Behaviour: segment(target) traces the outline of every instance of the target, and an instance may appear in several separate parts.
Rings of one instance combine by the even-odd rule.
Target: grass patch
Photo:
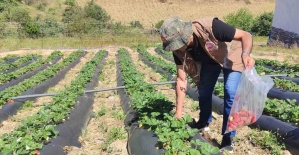
[[[293,54],[299,55],[299,49],[293,48],[295,49],[288,48],[284,48],[272,46],[254,46],[252,50],[253,51],[256,53],[278,53]]]
[[[268,37],[266,36],[254,36],[253,39],[253,44],[256,45],[266,45],[268,41]]]
[[[71,37],[51,37],[35,39],[6,38],[1,40],[0,45],[0,51],[6,51],[22,49],[48,49],[71,48],[81,49],[88,48],[97,48],[110,45],[123,46],[133,47],[139,44],[144,44],[150,46],[154,46],[155,43],[160,42],[160,38],[158,34],[133,33],[129,34],[119,34],[115,35],[109,34],[104,34],[97,36],[91,37],[87,36],[79,38]]]

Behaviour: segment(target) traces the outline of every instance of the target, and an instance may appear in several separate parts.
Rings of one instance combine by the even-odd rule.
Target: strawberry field
[[[2,53],[0,60],[0,150],[1,154],[140,154],[193,154],[227,154],[218,149],[222,137],[221,133],[223,102],[223,81],[220,76],[215,88],[213,98],[213,121],[210,126],[211,130],[202,134],[186,125],[194,118],[198,120],[198,94],[192,84],[188,84],[187,97],[184,103],[184,118],[177,120],[173,115],[175,104],[175,90],[171,81],[175,80],[176,70],[171,53],[162,50],[161,45],[150,47],[140,45],[134,48],[108,47],[100,49],[48,51],[43,53],[39,52],[30,52],[19,54]],[[273,60],[261,59],[256,58],[256,68],[259,74],[272,76],[276,85],[270,90],[262,116],[254,123],[248,126],[237,129],[234,154],[294,154],[299,151],[299,64],[288,64]],[[255,118],[249,117],[250,112],[242,112],[230,119],[231,121],[244,120],[242,124],[249,123]],[[35,94],[44,94],[36,97]]]

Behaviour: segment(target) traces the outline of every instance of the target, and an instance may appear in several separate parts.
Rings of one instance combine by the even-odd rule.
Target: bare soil
[[[124,117],[119,96],[118,95],[116,90],[112,91],[107,91],[95,93],[95,100],[93,106],[93,111],[95,115],[104,109],[107,109],[106,113],[102,116],[98,117],[93,117],[83,132],[79,139],[82,145],[82,148],[74,148],[68,149],[68,154],[74,154],[99,155],[97,154],[106,155],[111,154],[124,155],[128,154],[126,148],[127,134],[124,128],[123,118],[116,118],[122,116]],[[98,84],[98,89],[103,88],[108,88],[117,86],[116,63],[116,54],[117,48],[109,47],[111,48],[105,48],[109,53],[106,59],[106,63],[104,67],[100,76],[100,80]],[[111,144],[108,145],[108,149],[105,148],[104,145],[108,140],[109,132],[112,129],[117,127],[121,129],[121,134],[126,138],[122,139],[114,139]]]

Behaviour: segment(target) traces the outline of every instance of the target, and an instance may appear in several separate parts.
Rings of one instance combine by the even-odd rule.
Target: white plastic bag
[[[259,76],[254,68],[250,69],[247,69],[243,72],[240,80],[238,86],[231,110],[228,120],[225,133],[235,130],[238,128],[254,123],[262,114],[265,104],[267,98],[267,94],[274,85],[272,78],[268,76]]]

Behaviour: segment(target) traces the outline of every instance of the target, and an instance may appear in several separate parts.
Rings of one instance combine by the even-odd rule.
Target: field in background
[[[275,0],[149,0],[117,0],[113,1],[107,0],[93,0],[106,10],[111,17],[113,22],[120,22],[128,26],[131,21],[139,21],[146,30],[154,28],[154,25],[161,20],[164,20],[173,16],[178,16],[185,20],[191,20],[203,17],[215,16],[221,19],[230,13],[235,12],[241,8],[246,8],[255,15],[258,15],[264,12],[269,12],[274,11],[275,5]],[[138,31],[129,34],[131,35],[123,34],[117,35],[109,33],[94,37],[88,37],[84,36],[80,38],[78,37],[68,38],[64,37],[52,38],[26,39],[13,38],[1,39],[0,46],[0,51],[9,51],[29,49],[46,49],[85,48],[96,48],[113,45],[122,46],[133,47],[141,43],[149,46],[153,46],[157,43],[161,43],[158,35],[153,33],[141,33]],[[268,37],[254,37],[254,46],[253,51],[255,55],[268,56],[272,59],[283,61],[286,59],[293,61],[291,58],[293,54],[299,55],[299,49],[289,49],[265,46],[267,42]],[[36,7],[24,5],[24,6],[30,13],[32,17],[37,16],[45,17],[48,16],[55,18],[57,20],[61,20],[61,15],[66,6],[63,1],[56,0],[50,1],[45,0],[48,5],[44,12],[36,9]],[[90,0],[81,0],[76,2],[78,5],[83,6]]]
[[[126,24],[132,21],[140,21],[145,28],[152,28],[158,21],[166,19],[173,16],[178,16],[185,20],[193,20],[198,18],[215,16],[221,19],[228,14],[236,11],[241,8],[248,8],[254,15],[258,15],[265,12],[273,11],[275,6],[275,0],[245,0],[251,2],[251,4],[246,4],[246,2],[242,0],[113,0],[115,1],[107,0],[95,0],[95,2],[105,9],[111,16],[114,21],[119,22]],[[80,1],[80,5],[88,2],[88,0],[84,0]],[[161,3],[164,1],[166,3]]]

